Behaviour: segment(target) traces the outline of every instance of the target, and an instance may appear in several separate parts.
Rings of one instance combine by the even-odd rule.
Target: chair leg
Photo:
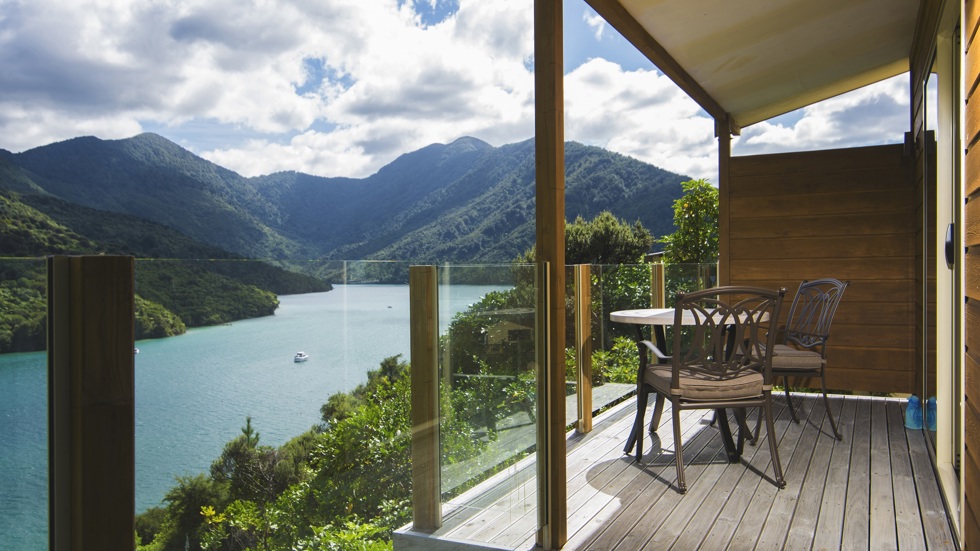
[[[821,379],[823,396],[826,412],[831,425],[831,429],[837,440],[842,442],[843,438],[842,435],[838,430],[837,426],[832,413],[830,403],[827,394],[824,371],[822,369],[821,374]]]
[[[736,448],[736,452],[739,457],[741,457],[743,453],[745,440],[749,441],[750,445],[754,444],[754,440],[752,437],[752,430],[748,427],[747,418],[747,410],[744,408],[737,408],[733,410],[737,422],[738,430],[738,435]]]
[[[787,405],[791,414],[792,420],[797,424],[801,423],[797,415],[791,399],[789,387],[789,376],[784,376],[783,378],[785,394],[786,394]]]
[[[770,446],[770,451],[772,459],[776,485],[780,489],[785,488],[786,484],[784,479],[778,452],[778,444],[775,436],[771,402],[771,395],[767,393],[766,402],[764,407],[767,427],[767,434]]]
[[[756,425],[753,433],[753,437],[749,441],[749,445],[755,446],[759,438],[761,425],[765,414],[764,407],[760,407],[759,410]]]
[[[672,413],[674,440],[675,460],[677,475],[677,481],[679,493],[684,494],[687,488],[684,473],[683,456],[681,440],[681,430],[679,409],[675,400],[672,400]]]
[[[638,462],[642,457],[642,452],[643,444],[642,440],[643,426],[643,419],[645,415],[649,393],[644,389],[641,388],[637,394],[637,410],[633,428],[624,447],[624,453],[628,455],[632,452],[635,446],[637,450],[636,457]]]
[[[663,394],[657,393],[654,412],[651,420],[651,424],[649,428],[649,433],[652,434],[656,433],[661,422],[665,397]]]

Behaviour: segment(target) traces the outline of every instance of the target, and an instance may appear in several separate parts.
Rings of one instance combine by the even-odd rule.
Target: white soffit
[[[920,0],[618,0],[621,4],[688,74],[743,127],[907,71]]]

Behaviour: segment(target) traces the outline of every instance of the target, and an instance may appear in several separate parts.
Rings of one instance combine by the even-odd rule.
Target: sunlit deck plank
[[[868,546],[872,543],[879,549],[898,549],[891,464],[889,446],[889,427],[885,413],[885,401],[876,399],[872,403],[872,416],[870,446],[870,494],[869,501],[870,513]]]
[[[870,458],[871,420],[871,400],[859,401],[854,420],[854,431],[851,444],[851,457],[848,475],[843,530],[840,545],[841,549],[867,549],[869,544],[870,493]]]
[[[953,541],[943,500],[936,480],[936,476],[925,440],[925,434],[921,431],[908,431],[908,439],[910,447],[910,456],[916,487],[924,535],[928,549],[943,549],[952,548]]]
[[[736,528],[728,548],[736,550],[743,549],[753,549],[772,510],[774,501],[779,490],[772,482],[774,475],[769,448],[768,440],[763,440],[756,444],[760,449],[759,458],[766,462],[756,462],[758,471],[765,473],[766,479],[756,475],[755,491],[750,500],[742,503],[746,510]],[[788,465],[786,458],[792,459],[801,439],[805,426],[802,422],[798,424],[793,422],[787,411],[787,415],[781,415],[777,421],[776,430],[781,455],[784,459],[784,465]]]
[[[855,416],[858,409],[859,400],[845,400],[839,426],[839,430],[843,437],[842,441],[834,443],[826,479],[813,542],[813,549],[840,549],[847,496],[848,476],[855,425]]]
[[[780,549],[784,547],[785,541],[799,501],[807,474],[814,465],[815,448],[822,444],[820,430],[821,424],[826,417],[825,409],[822,400],[812,401],[796,401],[800,406],[798,412],[802,433],[796,448],[789,457],[785,454],[783,443],[793,436],[788,430],[780,444],[780,453],[787,487],[777,492],[772,503],[770,512],[760,532],[756,546],[760,549]]]
[[[788,550],[809,549],[813,542],[824,494],[828,479],[828,470],[830,466],[832,453],[837,444],[835,437],[830,433],[829,423],[825,414],[822,400],[814,400],[819,407],[814,408],[810,416],[810,422],[818,425],[818,439],[809,463],[799,494],[791,523],[788,529],[784,546]],[[831,410],[835,418],[839,420],[844,400],[836,400],[831,403]],[[839,429],[846,438],[850,436],[850,426],[841,425]]]
[[[906,549],[924,549],[926,545],[922,528],[922,520],[919,510],[909,448],[902,410],[899,403],[889,401],[886,405],[889,434],[888,445],[892,461],[891,473],[895,499],[895,516],[898,547]]]

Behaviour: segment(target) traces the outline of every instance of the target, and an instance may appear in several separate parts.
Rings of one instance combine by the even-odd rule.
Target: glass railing
[[[329,546],[333,541],[389,541],[393,529],[412,522],[411,396],[412,306],[408,262],[298,261],[278,267],[257,260],[136,260],[135,454],[137,543],[141,546],[220,548],[225,541],[262,542],[270,548]],[[438,266],[437,377],[440,427],[438,500],[444,522],[486,521],[489,525],[535,515],[536,381],[535,377],[536,269],[535,265]],[[3,481],[0,487],[0,532],[13,548],[42,549],[47,547],[47,397],[44,340],[46,305],[45,260],[2,260],[0,347],[0,399]],[[592,387],[635,384],[635,345],[616,339],[628,329],[606,324],[610,310],[654,306],[658,296],[671,295],[671,282],[711,283],[712,273],[697,267],[673,275],[670,266],[658,280],[656,266],[591,267],[587,320],[591,322]],[[567,423],[574,427],[577,417],[577,360],[569,353]],[[474,501],[470,498],[492,485],[501,501]],[[569,309],[569,349],[574,351],[574,304]],[[487,530],[484,541],[494,542],[493,529]],[[602,408],[604,397],[593,402],[593,410]]]
[[[136,489],[137,531],[142,545],[175,544],[216,548],[229,541],[261,541],[271,549],[341,546],[344,541],[389,541],[393,529],[412,521],[411,328],[410,265],[404,262],[290,262],[288,274],[256,261],[137,260],[136,269],[137,317],[136,392]],[[442,487],[437,493],[446,503],[493,474],[509,468],[533,450],[533,377],[534,272],[503,264],[499,266],[443,266],[438,269],[438,313],[441,440]],[[514,294],[518,279],[531,277],[529,294]],[[528,387],[532,402],[520,402],[511,393]]]
[[[537,382],[535,365],[536,287],[536,267],[532,265],[483,265],[479,266],[443,266],[438,269],[440,326],[448,318],[448,328],[439,332],[441,503],[443,531],[465,523],[484,523],[488,530],[470,532],[466,539],[490,544],[499,534],[498,528],[529,514],[533,519],[536,505],[535,467]],[[478,486],[493,486],[496,499],[488,501]]]
[[[45,261],[41,259],[0,259],[0,450],[0,531],[1,547],[12,549],[46,549],[48,545],[48,418],[46,340],[47,283]]]
[[[410,445],[408,364],[410,360],[408,262],[294,261],[288,273],[256,261],[137,260],[136,269],[137,318],[136,393],[136,495],[137,529],[141,544],[218,549],[226,542],[262,542],[271,549],[305,548],[353,538],[366,542],[387,540],[393,528],[410,521]],[[482,291],[471,297],[459,296],[459,304],[477,301]]]
[[[588,328],[591,381],[591,412],[601,411],[631,395],[635,389],[637,366],[637,338],[650,339],[648,327],[610,322],[610,313],[621,310],[671,307],[677,293],[717,286],[717,264],[676,264],[646,263],[632,265],[590,265],[588,269],[591,286],[587,291],[590,308],[589,316],[575,317],[575,296],[583,291],[573,285],[575,267],[569,267],[567,278],[569,282],[567,303],[571,305],[567,319],[568,334],[567,375],[570,388],[578,388],[577,373],[582,367],[582,353],[576,353],[576,337],[580,329],[575,320],[588,319],[592,325]],[[581,426],[585,418],[590,412],[579,409],[577,423]]]

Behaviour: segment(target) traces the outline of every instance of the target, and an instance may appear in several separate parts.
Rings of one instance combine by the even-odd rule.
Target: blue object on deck
[[[937,406],[935,397],[930,397],[927,401],[925,414],[926,426],[930,431],[936,431],[936,424]]]
[[[905,412],[905,428],[912,429],[921,430],[923,425],[922,422],[922,417],[923,417],[920,399],[915,394],[908,398],[908,403]]]

